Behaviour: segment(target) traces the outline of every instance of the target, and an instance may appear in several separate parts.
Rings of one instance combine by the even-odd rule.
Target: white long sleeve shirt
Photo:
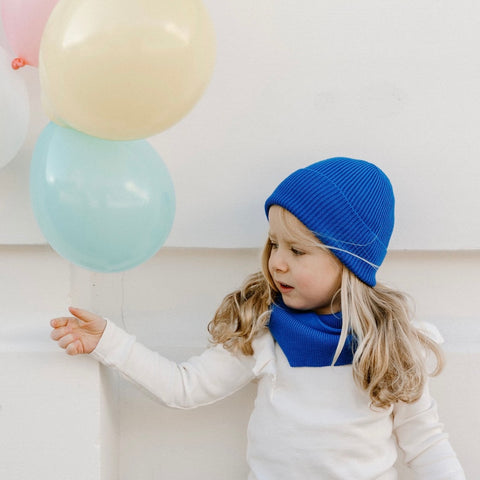
[[[397,404],[385,410],[371,409],[368,396],[355,385],[351,366],[291,368],[284,354],[268,331],[254,340],[254,356],[235,355],[218,345],[183,363],[177,364],[146,348],[125,332],[109,321],[101,340],[91,356],[105,364],[119,370],[122,374],[142,388],[147,390],[166,406],[180,408],[192,408],[213,403],[232,394],[253,380],[258,379],[258,391],[248,428],[247,460],[250,470],[248,480],[381,480],[393,480],[398,478],[394,465],[397,458],[397,444],[403,452],[406,462],[420,480],[464,480],[465,476],[438,418],[436,406],[427,389],[419,401],[413,404]]]

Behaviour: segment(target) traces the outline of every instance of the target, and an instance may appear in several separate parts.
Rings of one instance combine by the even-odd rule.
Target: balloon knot
[[[11,65],[14,70],[18,70],[18,69],[23,67],[28,64],[26,62],[23,58],[16,58],[12,61]]]

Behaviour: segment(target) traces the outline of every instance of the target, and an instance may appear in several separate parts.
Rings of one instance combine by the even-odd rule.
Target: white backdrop
[[[169,167],[175,184],[177,199],[176,222],[166,245],[196,247],[260,247],[267,229],[262,204],[275,185],[294,169],[331,156],[349,156],[374,161],[391,177],[397,197],[397,224],[391,246],[395,249],[475,249],[480,247],[480,223],[478,219],[480,176],[480,55],[480,3],[473,0],[362,0],[301,0],[297,2],[268,0],[204,0],[213,20],[217,36],[217,61],[212,81],[199,103],[182,121],[150,140]],[[0,171],[0,244],[36,244],[45,242],[31,211],[28,190],[29,163],[35,141],[48,120],[41,110],[38,71],[29,66],[17,72],[27,80],[32,108],[31,125],[27,141],[18,156]],[[0,31],[0,45],[7,46]]]

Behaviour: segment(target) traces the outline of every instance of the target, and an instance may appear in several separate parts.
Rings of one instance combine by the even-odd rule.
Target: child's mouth
[[[281,292],[287,292],[292,290],[293,288],[293,287],[287,284],[286,284],[279,282],[278,284]]]

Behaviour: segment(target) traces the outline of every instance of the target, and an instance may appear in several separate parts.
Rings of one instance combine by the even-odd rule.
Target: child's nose
[[[288,269],[288,264],[284,254],[283,256],[282,251],[276,250],[278,251],[272,252],[271,261],[271,265],[274,271],[281,272],[287,271]]]

